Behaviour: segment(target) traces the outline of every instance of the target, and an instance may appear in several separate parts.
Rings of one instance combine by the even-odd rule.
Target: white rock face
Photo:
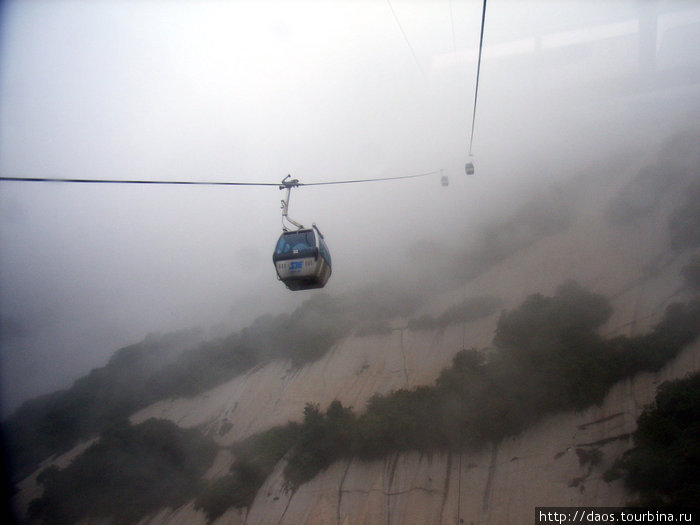
[[[654,398],[658,384],[700,369],[700,343],[695,343],[657,374],[641,374],[614,386],[601,405],[581,412],[553,415],[519,435],[473,453],[397,454],[380,461],[365,462],[357,460],[338,462],[292,493],[285,490],[282,462],[264,484],[250,509],[231,509],[216,521],[216,525],[317,524],[532,524],[537,506],[622,506],[629,498],[620,482],[605,483],[601,475],[630,446],[638,415]],[[170,419],[182,427],[199,427],[210,434],[224,447],[273,426],[302,418],[305,403],[314,402],[325,408],[336,398],[359,413],[373,394],[433,383],[455,354],[465,348],[490,348],[499,314],[433,331],[410,331],[405,318],[392,320],[393,331],[385,335],[346,338],[318,361],[294,370],[289,362],[270,362],[194,398],[164,400],[133,414],[134,424],[153,417]],[[685,183],[670,189],[662,197],[651,214],[631,224],[610,226],[603,214],[616,190],[637,173],[633,170],[615,180],[591,179],[588,184],[598,185],[594,195],[580,199],[575,220],[567,230],[535,242],[495,265],[464,286],[445,293],[426,306],[423,313],[435,316],[470,297],[489,296],[499,299],[503,309],[514,309],[531,293],[553,294],[557,286],[570,278],[610,299],[615,313],[601,332],[605,335],[645,333],[658,322],[669,302],[689,299],[679,272],[693,254],[673,255],[668,252],[667,218],[682,200]],[[206,518],[191,503],[179,509],[167,509],[141,522],[145,524],[206,524]],[[234,458],[223,450],[206,476],[211,479],[224,475]],[[586,461],[597,450],[600,462]]]
[[[421,455],[416,453],[398,454],[377,462],[350,461],[337,463],[292,494],[285,491],[280,468],[263,486],[247,516],[245,524],[374,524],[379,523],[402,524],[422,523],[441,524],[518,524],[534,522],[535,508],[539,506],[623,506],[630,498],[620,482],[606,483],[601,476],[622,453],[631,446],[631,436],[642,408],[653,400],[659,383],[698,369],[700,362],[700,343],[695,343],[658,374],[641,374],[614,387],[600,407],[592,407],[580,413],[567,413],[551,417],[515,438],[507,439],[478,453]],[[585,454],[594,450],[601,452],[600,462],[594,465],[585,461]],[[216,524],[238,523],[224,516]]]
[[[291,494],[285,488],[281,463],[265,483],[250,509],[242,511],[232,509],[216,521],[216,525],[311,524],[517,524],[534,522],[536,506],[622,506],[629,498],[620,481],[606,484],[601,476],[630,445],[638,415],[654,398],[658,384],[699,369],[700,343],[695,343],[657,374],[642,374],[613,386],[602,405],[577,413],[555,414],[522,434],[474,453],[397,454],[378,462],[340,461]],[[395,330],[384,336],[346,338],[321,359],[294,371],[286,361],[267,364],[193,399],[162,401],[132,416],[135,423],[151,417],[168,418],[185,427],[198,426],[211,430],[223,446],[278,424],[301,419],[305,402],[318,402],[324,409],[334,398],[360,412],[371,395],[432,383],[461,348],[490,348],[499,313],[487,318],[434,331],[409,331],[406,319],[394,319]],[[536,242],[489,269],[462,288],[447,292],[427,306],[424,312],[436,316],[467,298],[486,295],[498,298],[505,309],[515,308],[531,293],[551,294],[566,279],[575,279],[586,288],[610,298],[615,313],[603,330],[604,335],[645,333],[657,323],[670,301],[687,299],[679,271],[692,255],[675,256],[668,253],[667,217],[682,199],[683,184],[666,192],[652,214],[631,224],[611,226],[602,215],[610,202],[597,194],[584,203],[570,229]],[[202,519],[190,508],[155,518],[152,523],[179,523],[184,515]],[[609,197],[635,174],[630,175],[606,183]]]

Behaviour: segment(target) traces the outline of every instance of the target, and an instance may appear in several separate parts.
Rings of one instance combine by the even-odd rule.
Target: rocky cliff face
[[[373,524],[380,523],[499,524],[532,522],[536,506],[620,506],[630,499],[621,482],[605,483],[601,475],[630,445],[637,418],[645,406],[653,400],[658,384],[699,369],[700,343],[695,343],[657,374],[642,374],[613,386],[602,404],[583,411],[552,416],[517,437],[493,444],[476,453],[396,454],[381,461],[368,462],[356,460],[338,462],[293,493],[285,489],[281,463],[263,486],[250,509],[243,511],[230,509],[216,524]],[[579,199],[573,224],[565,231],[541,239],[494,265],[466,285],[443,294],[426,308],[426,313],[436,316],[466,298],[486,295],[497,298],[505,309],[515,308],[529,293],[549,294],[566,279],[574,279],[587,288],[611,299],[615,313],[604,329],[605,335],[644,333],[658,321],[665,307],[673,300],[688,298],[679,272],[693,254],[669,251],[668,219],[678,205],[692,176],[684,177],[655,197],[652,208],[631,221],[611,221],[617,207],[631,204],[618,196],[639,177],[636,169],[613,181],[592,177],[580,187],[591,189],[590,198]],[[360,411],[371,394],[432,383],[456,352],[464,348],[489,348],[499,313],[474,322],[455,324],[436,330],[409,330],[406,319],[395,319],[390,334],[345,339],[319,361],[295,370],[286,362],[270,363],[196,398],[162,401],[132,416],[134,423],[152,417],[168,418],[183,426],[198,426],[209,430],[223,446],[272,426],[300,418],[306,402],[312,401],[326,407],[334,398]],[[164,511],[147,523],[205,523],[204,517],[189,507]],[[224,472],[233,458],[222,454],[216,472]]]
[[[337,463],[295,493],[286,492],[278,470],[263,487],[247,515],[232,510],[215,523],[314,523],[369,524],[382,523],[497,524],[533,522],[535,506],[622,506],[629,498],[620,482],[606,483],[601,475],[631,444],[630,435],[635,429],[636,419],[645,405],[652,401],[659,382],[684,375],[690,370],[697,370],[700,363],[700,344],[695,344],[658,374],[644,374],[615,386],[602,405],[574,414],[562,414],[548,419],[520,436],[497,443],[478,453],[421,455],[416,453],[395,455],[380,462],[353,461]]]
[[[657,374],[641,374],[614,386],[601,404],[577,413],[555,414],[516,437],[497,442],[474,453],[396,454],[381,461],[339,461],[294,492],[285,489],[282,461],[258,493],[250,509],[232,509],[216,520],[215,524],[374,524],[378,523],[485,524],[527,523],[534,520],[535,506],[620,506],[629,498],[620,481],[606,484],[601,475],[631,444],[631,436],[642,409],[653,400],[658,384],[700,369],[700,343],[693,344]],[[604,335],[644,333],[657,323],[669,302],[687,299],[691,292],[684,286],[681,271],[693,255],[693,250],[670,251],[668,220],[697,176],[690,168],[656,194],[651,205],[619,198],[639,178],[639,166],[616,178],[598,175],[577,182],[576,206],[571,205],[571,226],[528,244],[495,263],[466,284],[442,294],[425,307],[423,314],[437,316],[468,298],[488,296],[496,299],[504,310],[515,308],[531,293],[551,294],[563,282],[572,278],[589,290],[609,297],[615,313],[603,329]],[[207,476],[212,479],[225,474],[234,459],[226,446],[273,426],[301,419],[306,402],[319,403],[322,409],[336,399],[360,412],[373,394],[433,383],[457,352],[465,348],[490,349],[499,312],[475,321],[455,323],[436,329],[409,329],[407,318],[392,319],[390,331],[379,335],[346,337],[320,360],[296,369],[284,361],[270,362],[196,397],[160,401],[131,416],[134,424],[154,417],[169,419],[181,426],[202,428],[221,445],[221,452]],[[190,504],[178,509],[166,509],[142,522],[150,524],[205,524],[207,519]],[[611,220],[621,206],[644,208],[633,220]]]

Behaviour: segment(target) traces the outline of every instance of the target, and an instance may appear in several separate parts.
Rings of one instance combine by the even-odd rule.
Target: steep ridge
[[[700,367],[700,344],[696,343],[658,374],[644,374],[615,386],[600,407],[593,407],[578,414],[563,414],[551,417],[516,438],[508,439],[476,454],[443,453],[430,456],[414,453],[395,455],[383,461],[371,462],[350,461],[336,464],[292,494],[287,492],[279,469],[263,487],[243,522],[239,511],[230,511],[215,523],[440,523],[444,524],[469,523],[521,523],[534,521],[535,506],[621,506],[630,498],[619,481],[608,483],[603,480],[602,475],[622,453],[631,446],[631,436],[642,408],[652,400],[659,382],[681,376]]]
[[[214,522],[218,524],[381,523],[520,523],[532,520],[535,506],[622,505],[629,496],[620,482],[606,483],[601,475],[630,445],[637,417],[654,396],[658,384],[700,368],[700,344],[696,342],[656,374],[641,374],[614,385],[601,404],[579,412],[552,415],[516,437],[509,438],[476,452],[398,453],[379,461],[344,460],[336,463],[294,491],[290,491],[283,476],[284,460],[264,482],[250,509],[231,509]],[[690,298],[690,291],[684,286],[681,273],[694,251],[670,251],[668,220],[683,200],[688,185],[699,178],[690,168],[668,185],[648,210],[629,221],[611,220],[610,211],[621,207],[619,195],[639,177],[640,165],[615,178],[600,173],[576,180],[577,195],[569,228],[535,240],[493,264],[465,284],[444,292],[427,303],[421,314],[436,317],[469,298],[493,297],[504,311],[516,308],[530,293],[552,294],[561,283],[573,278],[584,287],[609,299],[614,313],[601,331],[605,335],[645,333],[658,322],[669,303]],[[408,318],[394,318],[386,332],[345,338],[318,360],[297,368],[291,361],[272,361],[197,396],[159,401],[131,415],[134,424],[153,418],[167,419],[184,428],[199,428],[212,437],[223,449],[207,475],[211,480],[223,475],[235,458],[225,447],[274,426],[301,419],[306,403],[313,402],[324,408],[336,399],[360,412],[372,395],[433,383],[457,352],[465,348],[490,349],[500,313],[498,309],[486,317],[431,329],[411,327]],[[150,524],[207,523],[207,518],[190,503],[178,509],[166,509],[141,522]],[[695,158],[687,166],[700,165]]]
[[[319,360],[296,369],[290,362],[278,361],[253,369],[246,374],[196,397],[161,401],[133,415],[132,422],[137,423],[152,417],[169,419],[184,427],[204,426],[215,432],[220,443],[226,445],[272,426],[300,416],[305,404],[312,401],[326,407],[334,398],[359,410],[373,394],[431,383],[461,348],[490,348],[500,310],[486,317],[433,330],[410,330],[406,318],[394,319],[390,333],[344,339]],[[595,192],[595,198],[580,201],[577,221],[565,231],[542,239],[493,266],[465,285],[442,294],[425,307],[425,313],[437,316],[466,298],[489,296],[497,298],[504,311],[514,308],[532,293],[552,294],[563,281],[574,279],[586,288],[609,298],[613,306],[613,316],[603,330],[606,334],[627,334],[644,333],[657,322],[670,301],[684,299],[682,270],[690,254],[670,255],[666,219],[682,199],[688,179],[680,182],[643,221],[611,228],[603,215],[610,202]],[[621,177],[611,193],[637,175],[632,169],[626,178]],[[599,183],[599,177],[591,177],[591,186]]]
[[[535,505],[623,505],[629,497],[620,481],[606,484],[601,475],[630,446],[638,415],[653,398],[658,384],[700,368],[700,344],[696,343],[657,374],[642,374],[615,385],[602,404],[583,411],[552,416],[517,437],[507,439],[478,453],[395,454],[382,461],[341,460],[293,493],[286,488],[281,463],[264,484],[248,512],[231,509],[215,523],[339,523],[522,523],[533,518]],[[497,263],[464,286],[444,293],[424,309],[434,317],[467,297],[490,296],[498,298],[504,309],[514,308],[530,293],[550,294],[566,279],[574,279],[585,287],[610,298],[615,312],[603,330],[606,335],[644,333],[654,326],[671,300],[687,299],[680,271],[691,255],[669,252],[668,218],[681,200],[691,177],[678,179],[655,203],[652,211],[629,222],[614,223],[608,216],[618,194],[639,175],[635,168],[622,177],[610,181],[590,176],[590,198],[579,200],[576,219],[566,231],[544,238]],[[407,319],[395,319],[391,334],[346,339],[320,360],[295,371],[282,362],[260,368],[196,399],[161,402],[132,416],[134,422],[153,417],[168,417],[183,425],[221,429],[225,420],[232,424],[217,440],[226,445],[266,428],[298,417],[309,400],[326,407],[334,398],[360,410],[372,394],[431,383],[460,348],[489,348],[499,315],[494,314],[480,320],[429,331],[407,329]],[[151,522],[168,523],[195,518],[190,507]],[[607,183],[603,199],[600,187]]]

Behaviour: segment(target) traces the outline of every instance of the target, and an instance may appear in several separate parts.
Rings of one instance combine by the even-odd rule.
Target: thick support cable
[[[418,178],[439,174],[441,169],[429,172],[410,175],[363,179],[358,179],[309,183],[301,183],[297,180],[289,181],[284,180],[280,183],[250,182],[208,181],[164,180],[115,179],[62,178],[24,177],[0,176],[0,182],[30,182],[39,183],[43,182],[66,183],[107,184],[165,185],[194,185],[217,186],[275,186],[284,189],[288,184],[293,183],[293,187],[344,184],[376,182]]]
[[[107,184],[127,184],[150,185],[196,185],[219,186],[279,186],[279,183],[238,182],[218,181],[198,181],[176,180],[150,180],[128,179],[98,179],[76,178],[55,178],[33,177],[12,177],[0,176],[0,181],[15,182],[45,182],[68,183]]]
[[[471,129],[469,149],[469,155],[472,156],[472,147],[474,135],[475,122],[477,103],[481,61],[482,55],[484,31],[486,10],[487,0],[483,0],[483,4],[481,26],[479,48],[477,67],[476,84],[475,88],[473,112],[472,124]]]

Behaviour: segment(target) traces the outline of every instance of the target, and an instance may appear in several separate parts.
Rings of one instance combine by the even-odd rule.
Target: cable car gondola
[[[292,231],[285,231],[280,235],[273,255],[273,259],[278,277],[290,290],[294,291],[321,288],[325,286],[332,272],[331,257],[323,236],[315,225],[310,229],[306,228]]]
[[[314,223],[310,229],[295,221],[288,216],[289,199],[292,188],[299,186],[299,181],[288,175],[282,181],[279,188],[287,190],[286,197],[282,202],[282,217],[283,231],[278,240],[273,255],[273,261],[278,277],[290,290],[295,291],[320,288],[324,287],[330,277],[332,270],[331,256],[322,234]],[[285,220],[298,229],[290,231],[285,224]]]
[[[320,231],[314,223],[310,229],[288,217],[288,208],[291,189],[302,186],[377,182],[382,181],[391,181],[431,176],[442,173],[442,169],[430,172],[389,177],[318,182],[310,184],[303,184],[287,175],[280,184],[264,182],[170,180],[63,178],[15,177],[0,176],[0,181],[49,182],[97,184],[177,185],[182,186],[202,185],[219,186],[277,186],[282,190],[287,189],[286,197],[282,202],[282,233],[278,239],[273,255],[273,260],[278,278],[291,290],[295,291],[325,287],[331,275],[332,267],[330,252]],[[449,184],[448,176],[442,176],[441,181],[444,186]],[[292,224],[295,229],[288,228],[288,224]]]

